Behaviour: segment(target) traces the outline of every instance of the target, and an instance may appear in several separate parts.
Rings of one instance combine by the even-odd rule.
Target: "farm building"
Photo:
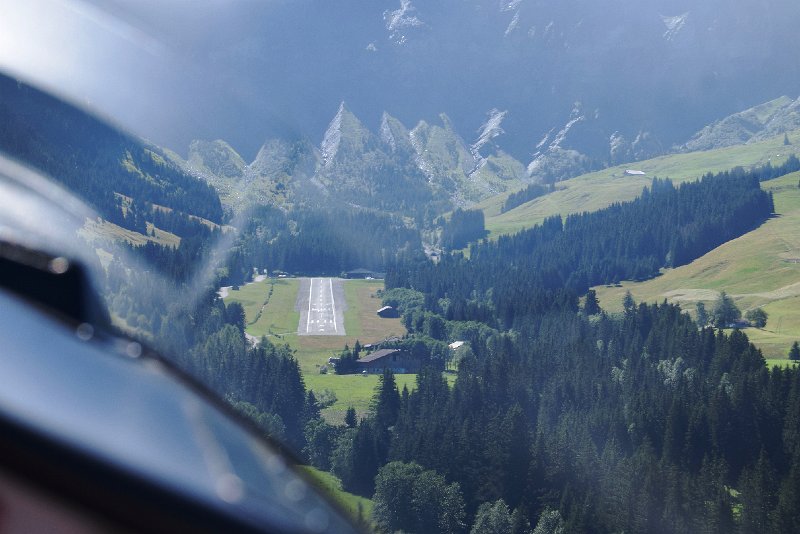
[[[383,318],[395,318],[399,317],[398,311],[394,308],[390,306],[385,306],[376,311],[377,315]]]
[[[370,374],[381,373],[386,369],[388,369],[395,373],[415,373],[419,371],[420,365],[419,361],[406,352],[398,349],[382,349],[371,353],[357,360],[356,363],[358,372],[362,373],[365,372]]]
[[[628,169],[623,172],[627,176],[643,176],[647,174],[644,171]]]

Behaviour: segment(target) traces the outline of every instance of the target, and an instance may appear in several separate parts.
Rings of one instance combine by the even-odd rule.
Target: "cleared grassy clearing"
[[[373,506],[373,502],[369,499],[356,495],[347,492],[342,489],[340,480],[334,475],[330,473],[322,471],[311,466],[299,466],[299,469],[304,472],[321,488],[325,491],[338,503],[352,514],[353,518],[358,518],[360,514],[363,519],[369,520]]]
[[[299,279],[266,279],[263,283],[263,297],[258,306],[262,305],[271,287],[272,293],[258,320],[247,328],[248,333],[257,337],[266,335],[271,337],[272,341],[277,341],[272,336],[281,336],[278,338],[286,341],[290,338],[296,338],[297,329],[300,316],[299,312],[295,311],[295,306],[299,284]],[[253,320],[247,312],[248,322]]]
[[[267,281],[251,283],[242,286],[237,290],[229,290],[228,295],[224,300],[225,304],[235,301],[240,303],[243,307],[248,321],[253,319],[263,304],[269,291],[269,286]]]
[[[624,293],[629,290],[637,301],[659,302],[665,299],[680,305],[693,315],[697,301],[702,301],[710,311],[720,291],[724,290],[733,297],[743,313],[750,309],[761,307],[770,315],[765,329],[748,328],[744,330],[753,342],[762,349],[767,358],[785,358],[793,341],[800,338],[800,231],[800,191],[798,184],[800,172],[762,183],[762,188],[773,192],[777,216],[748,234],[724,244],[688,265],[663,271],[661,276],[645,282],[623,282],[620,287],[595,287],[602,307],[610,311],[621,311]]]
[[[323,415],[328,422],[336,424],[343,424],[347,409],[351,406],[355,408],[359,418],[366,415],[378,384],[379,375],[343,375],[311,373],[304,373],[304,380],[307,388],[319,393],[327,389],[335,393],[337,400],[335,404],[323,410]],[[416,387],[416,374],[397,374],[395,380],[400,391],[406,386],[411,392]]]
[[[501,215],[500,208],[510,192],[487,199],[477,205],[486,214],[486,227],[492,237],[515,232],[542,222],[548,216],[599,210],[615,202],[632,200],[641,193],[643,187],[650,184],[653,177],[669,178],[675,183],[696,179],[708,172],[720,172],[738,166],[748,167],[766,164],[769,160],[774,164],[782,163],[792,153],[797,151],[795,146],[783,146],[783,134],[762,142],[707,151],[668,155],[645,161],[625,164],[584,175],[559,183],[556,191],[522,205]],[[645,171],[647,176],[627,176],[623,173],[627,168]],[[790,136],[800,132],[789,132]]]
[[[180,245],[180,237],[169,232],[154,227],[151,223],[147,223],[147,227],[148,235],[144,235],[134,231],[126,229],[107,221],[101,220],[90,220],[88,218],[80,232],[83,236],[89,240],[100,239],[107,239],[117,241],[126,241],[134,245],[143,245],[149,242],[153,242],[164,246],[177,247]],[[155,233],[154,237],[149,235],[155,228]]]

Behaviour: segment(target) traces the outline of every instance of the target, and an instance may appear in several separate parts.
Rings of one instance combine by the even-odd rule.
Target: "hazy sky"
[[[152,141],[184,153],[191,138],[226,139],[249,159],[268,136],[304,136],[318,143],[341,100],[374,130],[384,109],[412,127],[420,120],[437,121],[439,112],[447,113],[466,140],[472,142],[490,109],[508,111],[503,127],[507,134],[497,141],[523,160],[544,134],[567,123],[577,101],[587,113],[583,136],[606,140],[616,129],[632,136],[649,129],[669,143],[681,140],[712,120],[783,94],[796,98],[800,90],[800,67],[794,55],[800,44],[800,1],[708,0],[699,3],[680,0],[378,0],[204,0],[200,1],[126,0],[0,0],[0,68],[109,116]]]

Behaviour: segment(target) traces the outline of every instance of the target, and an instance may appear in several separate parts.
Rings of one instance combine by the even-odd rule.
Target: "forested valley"
[[[163,292],[117,261],[110,266],[106,282],[115,308],[136,327],[156,334],[154,338],[178,363],[312,463],[339,476],[346,490],[375,498],[375,523],[386,530],[463,532],[499,522],[507,532],[528,532],[539,523],[582,532],[788,531],[798,526],[796,495],[800,495],[800,440],[800,376],[793,370],[767,369],[761,356],[743,334],[701,329],[675,307],[627,304],[622,317],[581,306],[578,297],[594,284],[655,275],[659,267],[684,263],[763,222],[772,212],[771,198],[760,190],[758,174],[736,171],[677,187],[658,179],[637,200],[594,213],[549,219],[542,226],[491,242],[472,244],[469,260],[459,254],[445,255],[437,265],[415,255],[420,236],[389,216],[352,212],[298,212],[293,219],[277,209],[263,208],[247,223],[217,281],[245,281],[255,264],[310,270],[295,257],[315,258],[319,272],[336,272],[358,263],[374,269],[389,264],[384,301],[398,307],[418,349],[431,362],[412,393],[397,390],[391,373],[383,376],[370,416],[358,422],[353,413],[344,427],[331,426],[320,417],[321,403],[306,388],[290,349],[265,342],[250,348],[244,337],[244,313],[239,305],[224,306],[209,287],[191,306],[159,297]],[[189,286],[193,262],[205,263],[219,233],[200,225],[172,223],[174,231],[185,236],[177,249],[151,244],[129,250],[157,266],[170,282]],[[460,362],[454,387],[449,387],[440,374],[447,357],[446,340],[465,339],[471,348]],[[396,254],[364,253],[344,240],[348,231]]]
[[[417,335],[453,339],[454,333],[470,341],[471,352],[461,360],[455,384],[451,389],[434,366],[419,375],[416,390],[399,392],[390,373],[384,375],[372,415],[340,438],[331,455],[331,468],[351,491],[375,497],[375,518],[382,529],[420,532],[504,532],[553,531],[586,532],[789,532],[800,528],[797,498],[800,481],[800,451],[797,446],[800,375],[793,369],[767,369],[760,352],[738,331],[727,333],[699,327],[675,305],[637,305],[627,298],[622,316],[609,316],[590,301],[580,305],[578,296],[594,284],[655,275],[659,267],[684,263],[763,222],[772,212],[772,199],[760,189],[758,173],[736,170],[677,187],[658,179],[637,200],[594,213],[547,220],[543,225],[494,242],[472,245],[469,260],[458,254],[443,257],[437,265],[423,260],[399,263],[388,271],[386,300],[401,308],[406,326]]]
[[[305,213],[292,224],[296,236],[321,230],[325,240],[293,243],[320,255],[343,225],[372,233],[376,243],[408,243],[407,253],[389,256],[384,302],[399,308],[411,338],[394,343],[424,355],[430,365],[418,376],[415,391],[399,391],[390,372],[383,375],[369,415],[360,420],[350,412],[344,426],[331,425],[319,416],[324,404],[306,389],[290,349],[263,341],[255,348],[244,342],[244,311],[237,305],[224,306],[209,289],[193,310],[162,301],[160,323],[148,325],[180,365],[228,398],[231,404],[304,456],[304,461],[338,475],[347,491],[374,498],[373,522],[380,530],[416,532],[685,532],[689,531],[788,532],[800,528],[800,373],[793,369],[768,369],[759,351],[741,333],[700,328],[674,304],[644,305],[626,299],[623,315],[609,315],[581,297],[592,284],[655,276],[660,267],[683,264],[762,223],[773,212],[771,197],[760,189],[758,172],[731,171],[675,187],[667,180],[654,180],[636,201],[545,223],[516,235],[472,244],[469,259],[455,252],[434,263],[413,252],[418,234],[406,233],[401,224],[367,224],[376,214]],[[245,277],[248,264],[272,261],[290,242],[286,214],[265,208],[242,233],[227,268]],[[449,355],[445,342],[463,338],[470,346],[459,362],[455,383],[449,387],[441,372]],[[134,253],[171,255],[179,266],[179,249],[138,248]],[[209,235],[196,235],[198,257],[211,240]],[[348,265],[331,256],[327,267],[331,273]],[[137,310],[140,317],[160,316],[152,310]],[[169,275],[180,280],[179,269]]]
[[[66,128],[84,132],[74,139],[89,160],[72,163],[67,153],[46,157],[55,143],[47,139],[18,145],[20,157],[40,157],[39,165],[79,192],[106,220],[148,236],[156,227],[180,238],[180,246],[125,244],[102,270],[101,289],[116,320],[127,332],[153,345],[306,462],[339,477],[345,490],[374,499],[371,523],[381,531],[430,532],[800,532],[800,374],[794,369],[768,369],[760,352],[739,332],[701,328],[676,306],[638,304],[626,298],[623,314],[607,314],[585,295],[593,285],[657,276],[660,268],[682,265],[762,224],[774,211],[772,198],[758,182],[798,169],[796,157],[780,167],[733,170],[675,186],[669,180],[654,179],[637,199],[595,212],[548,218],[540,226],[488,241],[481,211],[459,210],[441,219],[400,216],[375,209],[335,206],[255,207],[239,220],[224,212],[213,189],[172,166],[155,150],[97,130],[78,115],[65,119]],[[291,348],[262,339],[255,347],[245,338],[245,310],[236,302],[226,306],[215,292],[219,286],[243,284],[264,268],[306,275],[337,275],[360,268],[386,273],[383,303],[398,308],[409,336],[383,345],[406,350],[427,363],[413,391],[399,390],[391,373],[383,374],[368,414],[360,419],[352,409],[342,425],[331,424],[319,414],[329,401],[307,389]],[[433,262],[422,253],[425,232],[447,251],[469,247],[469,254],[446,252]],[[509,197],[504,211],[549,192],[547,188],[531,187]],[[24,108],[5,109],[10,124],[21,124]],[[456,362],[447,344],[456,340],[467,342]],[[361,346],[342,350],[343,363],[357,359]],[[452,385],[441,375],[446,366],[457,370]],[[13,148],[15,127],[0,130]],[[90,168],[80,178],[70,168]],[[104,193],[113,178],[116,195]],[[236,221],[239,231],[221,226]]]

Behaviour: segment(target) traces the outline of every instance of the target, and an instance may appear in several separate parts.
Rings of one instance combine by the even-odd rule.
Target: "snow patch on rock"
[[[547,133],[541,141],[537,144],[535,153],[532,155],[533,159],[528,166],[528,175],[532,177],[543,164],[548,153],[555,153],[559,151],[570,130],[578,123],[586,120],[585,115],[581,114],[581,106],[580,102],[576,102],[570,114],[570,119],[549,143],[546,149],[544,147],[548,142],[554,129]]]
[[[321,147],[322,166],[327,168],[336,156],[341,142],[342,130],[341,132],[343,114],[345,110],[345,103],[341,102],[337,113],[327,129],[322,142]]]
[[[505,133],[501,126],[502,122],[508,111],[503,111],[493,108],[487,114],[488,117],[486,121],[478,130],[479,134],[478,139],[470,146],[470,151],[475,159],[481,165],[483,158],[480,153],[481,148],[492,141],[495,138]]]
[[[519,18],[520,14],[518,10],[514,15],[507,28],[505,31],[504,35],[507,36],[511,34],[517,27],[519,23]]]
[[[391,148],[392,152],[395,152],[397,148],[397,143],[388,121],[388,115],[385,111],[382,116],[381,124],[380,129],[380,134],[381,140]]]
[[[510,12],[515,10],[519,7],[523,0],[511,0],[506,2],[502,2],[501,7],[501,12]]]
[[[434,172],[429,163],[425,159],[424,154],[426,150],[424,143],[420,138],[420,129],[424,127],[422,122],[419,125],[410,131],[409,136],[410,142],[416,154],[414,159],[417,166],[430,183],[432,182],[434,177]]]
[[[673,40],[686,24],[689,16],[689,11],[677,16],[665,16],[661,15],[662,22],[665,24],[666,30],[663,36],[667,41]]]
[[[417,9],[412,5],[411,0],[400,0],[400,8],[393,11],[385,11],[383,15],[387,30],[390,32],[389,38],[397,44],[404,44],[407,40],[404,30],[411,28],[420,27],[424,24],[417,16],[413,14]]]

